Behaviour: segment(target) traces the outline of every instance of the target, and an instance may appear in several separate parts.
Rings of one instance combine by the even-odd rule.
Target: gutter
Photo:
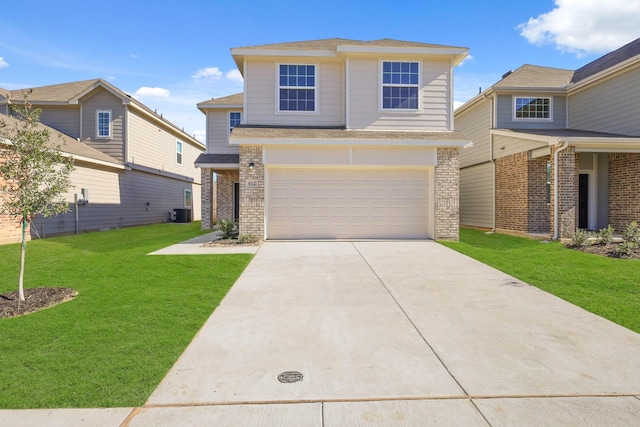
[[[558,138],[558,144],[563,143],[563,145],[555,151],[554,156],[554,203],[554,234],[552,240],[558,240],[559,236],[559,153],[563,151],[569,147],[569,141]]]

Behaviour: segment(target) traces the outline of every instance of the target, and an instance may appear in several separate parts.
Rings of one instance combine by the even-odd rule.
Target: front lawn
[[[53,238],[29,242],[27,248],[25,288],[45,287],[74,287],[79,293],[74,300],[25,316],[0,320],[0,408],[113,407],[139,406],[143,404],[248,264],[252,255],[146,256],[150,252],[202,234],[199,223],[186,224],[163,224]],[[16,290],[19,265],[19,245],[0,245],[0,294]]]
[[[540,288],[598,315],[640,333],[640,260],[624,259],[614,259],[576,251],[565,248],[558,242],[545,243],[535,240],[499,234],[486,234],[482,231],[462,228],[460,232],[460,242],[441,242],[446,246],[496,268],[521,280]]]

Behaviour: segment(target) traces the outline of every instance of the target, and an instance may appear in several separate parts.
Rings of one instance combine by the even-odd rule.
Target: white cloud
[[[143,98],[141,97],[150,98],[170,98],[170,91],[166,89],[158,87],[141,87],[134,93],[134,97],[139,98],[137,97]]]
[[[530,19],[525,23],[520,24],[517,28],[524,37],[532,44],[542,45],[547,44],[554,44],[558,50],[577,54],[578,56],[588,53],[602,53],[616,49],[640,36],[640,0],[555,0],[556,7],[551,11]]]
[[[9,64],[5,61],[3,57],[0,57],[0,69],[3,68],[5,68],[9,66]]]
[[[474,57],[471,55],[467,55],[458,65],[458,66],[462,66],[469,62],[473,61]]]
[[[198,130],[194,132],[193,135],[197,140],[204,143],[206,140],[206,131],[202,130]]]
[[[130,53],[130,55],[129,55],[131,59],[135,59],[139,58],[139,55],[134,53]]]
[[[223,72],[217,67],[211,67],[207,68],[200,69],[190,77],[195,79],[199,79],[218,80],[223,76]]]
[[[239,70],[237,69],[233,69],[225,74],[226,78],[235,82],[243,82],[243,78]]]

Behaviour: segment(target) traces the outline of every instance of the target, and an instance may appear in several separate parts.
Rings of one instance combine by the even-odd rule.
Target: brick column
[[[213,196],[212,191],[212,170],[204,168],[201,171],[201,229],[204,230],[211,229],[213,224],[212,219],[212,200]]]
[[[438,148],[437,155],[437,165],[435,168],[435,231],[434,239],[438,240],[459,240],[459,149],[455,148]]]
[[[264,201],[264,180],[265,174],[264,165],[262,161],[262,146],[240,146],[240,202],[239,234],[252,235],[260,239],[264,239],[265,233],[264,226],[265,222]],[[254,164],[253,169],[248,168],[250,163]]]
[[[558,199],[559,213],[558,217],[559,225],[559,238],[570,238],[575,232],[578,222],[578,188],[577,184],[578,180],[578,162],[574,147],[569,147],[559,153],[559,201]],[[552,234],[554,229],[555,195],[555,170],[552,169],[556,167],[554,160],[552,162],[551,213],[550,218]],[[553,147],[551,158],[555,158],[555,152],[558,148]]]
[[[216,217],[221,220],[234,220],[234,184],[239,182],[239,172],[236,170],[217,171],[216,194]]]

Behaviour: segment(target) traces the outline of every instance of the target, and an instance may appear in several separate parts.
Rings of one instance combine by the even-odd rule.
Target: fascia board
[[[337,55],[334,51],[318,50],[295,50],[257,49],[251,49],[233,48],[231,51],[232,56],[266,56],[289,57],[332,57]]]
[[[449,55],[453,56],[462,55],[467,56],[470,50],[466,48],[438,48],[416,47],[404,47],[382,46],[341,45],[340,45],[336,48],[337,52],[350,53],[385,54],[400,54],[431,55]]]
[[[240,167],[239,163],[194,163],[195,167],[198,168],[203,168],[223,170],[236,170]]]
[[[327,139],[317,138],[293,139],[271,138],[251,138],[247,139],[230,140],[229,144],[234,146],[249,145],[272,146],[288,146],[292,145],[303,146],[364,146],[387,147],[417,147],[466,148],[472,146],[472,141],[466,140],[435,140],[431,141],[406,139],[400,140],[364,139]]]

